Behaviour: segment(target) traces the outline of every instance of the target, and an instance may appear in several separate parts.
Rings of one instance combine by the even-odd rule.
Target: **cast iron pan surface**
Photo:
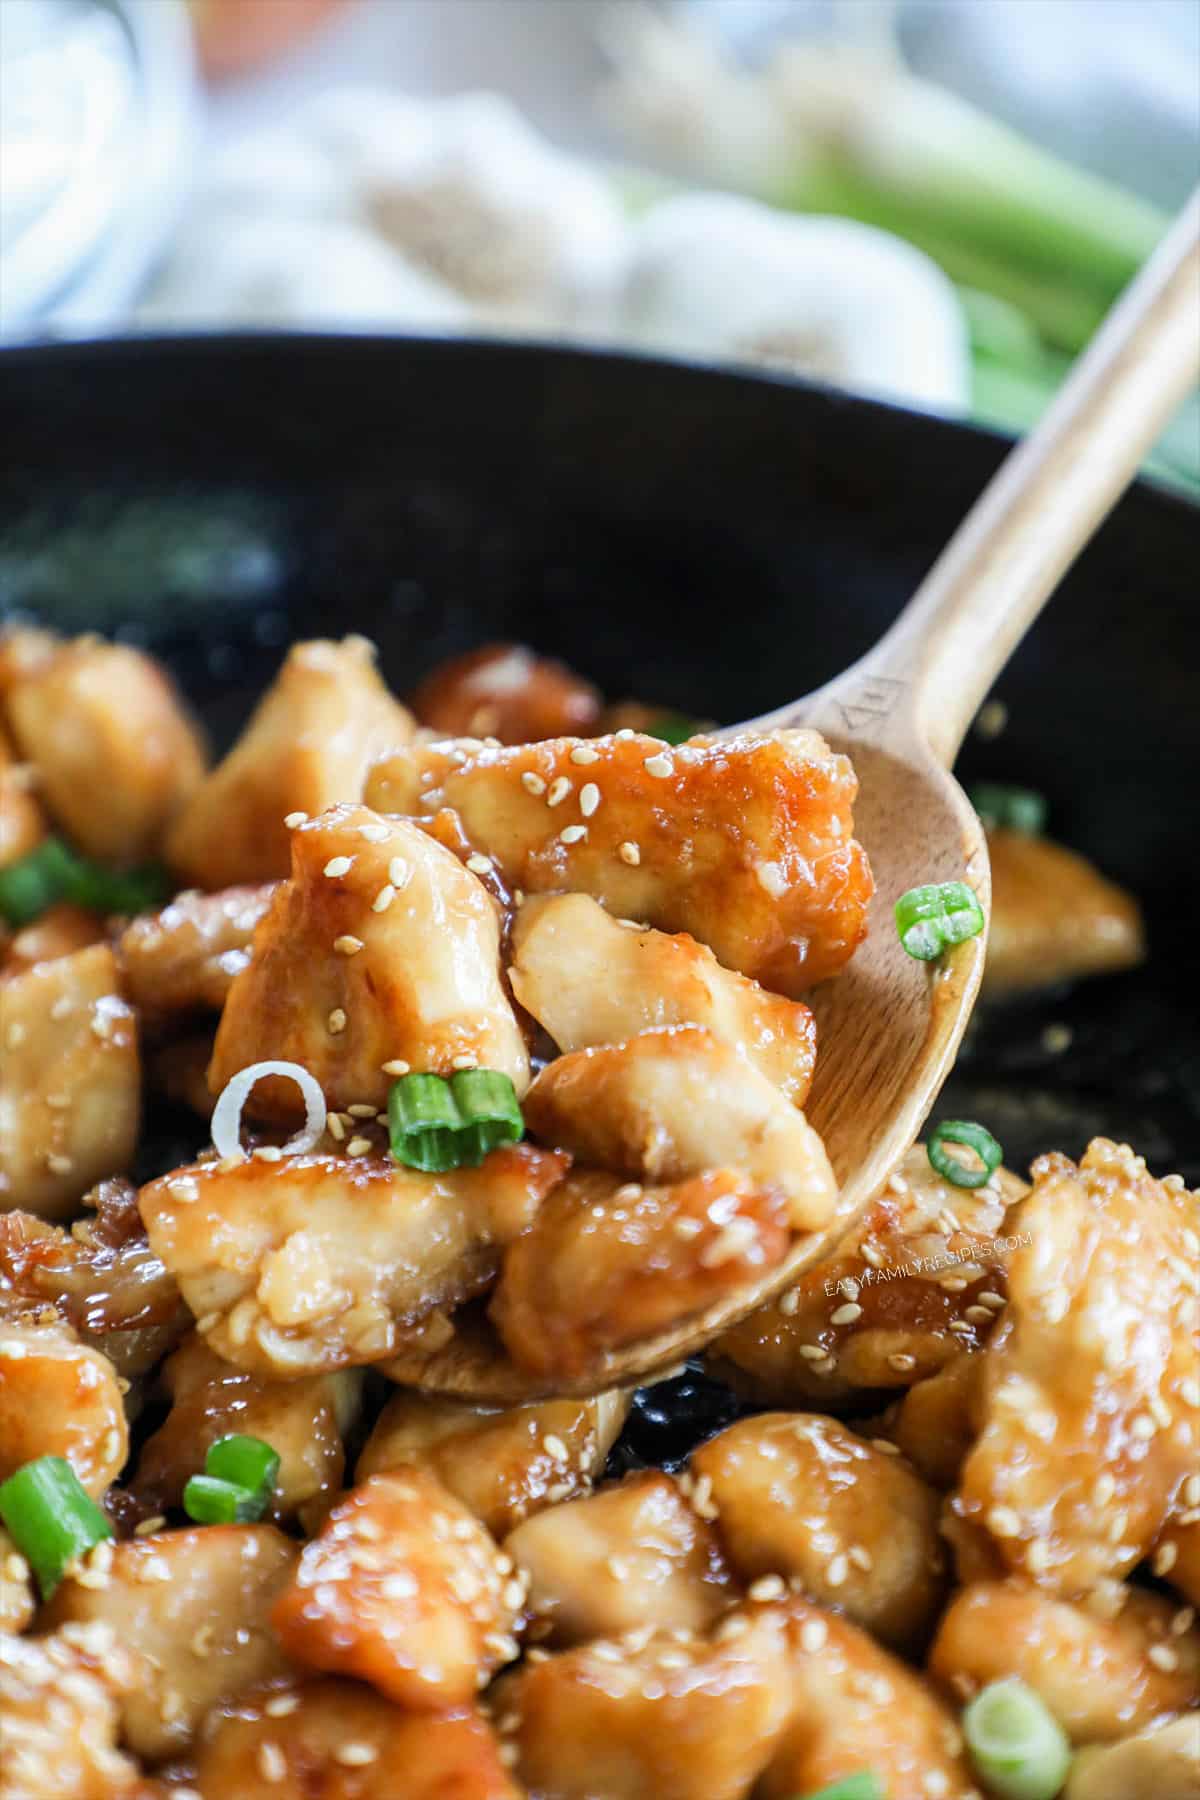
[[[221,746],[234,734],[293,638],[360,630],[378,642],[386,679],[402,695],[440,658],[491,637],[515,638],[567,659],[614,697],[634,695],[723,721],[755,715],[821,683],[874,641],[919,580],[1007,448],[995,435],[795,383],[610,354],[460,341],[250,336],[34,348],[0,355],[0,620],[24,615],[142,642],[166,659]],[[1194,603],[1200,512],[1143,484],[1121,503],[1009,666],[996,689],[1008,719],[998,738],[969,737],[959,774],[1030,785],[1048,796],[1050,830],[1140,896],[1152,946],[1148,968],[979,1014],[936,1114],[980,1119],[997,1135],[1014,1170],[1050,1147],[1077,1155],[1095,1132],[1132,1142],[1155,1170],[1200,1182],[1200,962],[1195,853],[1200,741],[1200,611]],[[613,1466],[675,1461],[738,1410],[725,1388],[696,1372],[642,1391]],[[156,1171],[196,1144],[195,1123],[175,1121],[147,1152]],[[1070,1028],[1066,1052],[1046,1048],[1050,1024]]]

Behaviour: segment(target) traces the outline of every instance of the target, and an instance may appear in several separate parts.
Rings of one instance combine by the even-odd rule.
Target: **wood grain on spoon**
[[[793,1284],[801,1271],[823,1256],[884,1181],[919,1133],[954,1059],[980,986],[985,936],[965,942],[930,966],[903,952],[892,922],[893,903],[907,888],[931,882],[966,881],[988,909],[990,886],[983,827],[948,770],[981,700],[1064,574],[1135,474],[1145,451],[1200,376],[1200,197],[1198,193],[1082,357],[1039,428],[1011,452],[893,626],[871,652],[824,688],[737,729],[812,726],[852,759],[860,781],[854,833],[868,850],[876,881],[869,939],[842,974],[811,992],[821,1046],[806,1114],[822,1137],[841,1185],[837,1219],[823,1232],[800,1237],[769,1277],[653,1339],[613,1350],[595,1362],[585,1381],[536,1381],[511,1364],[484,1320],[473,1321],[439,1352],[402,1354],[389,1365],[392,1377],[443,1393],[503,1404],[549,1391],[591,1391],[640,1380],[675,1363]]]

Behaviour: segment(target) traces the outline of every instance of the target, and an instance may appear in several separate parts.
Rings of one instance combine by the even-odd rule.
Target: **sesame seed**
[[[837,1553],[826,1566],[825,1577],[828,1586],[835,1588],[843,1585],[848,1576],[849,1570],[848,1558],[843,1553]]]
[[[331,1112],[327,1114],[326,1125],[329,1134],[339,1143],[345,1139],[345,1126],[337,1113]]]
[[[799,1354],[803,1359],[813,1362],[819,1362],[825,1360],[829,1354],[827,1349],[819,1345],[805,1343],[798,1347]]]
[[[347,874],[352,866],[352,858],[345,855],[339,855],[329,860],[324,867],[323,873],[327,878],[337,878]]]
[[[347,1767],[359,1767],[368,1765],[377,1759],[378,1751],[374,1745],[356,1742],[339,1746],[333,1753],[335,1762]]]
[[[268,1740],[260,1745],[258,1755],[258,1764],[261,1775],[269,1783],[281,1782],[287,1776],[287,1762],[279,1746]]]
[[[551,784],[547,797],[547,805],[554,808],[561,803],[571,791],[572,783],[565,777],[560,776]]]
[[[1103,1471],[1094,1484],[1093,1494],[1096,1504],[1101,1507],[1107,1506],[1115,1496],[1116,1490],[1116,1483],[1114,1477],[1107,1471]]]
[[[618,857],[629,866],[639,866],[641,858],[640,847],[635,841],[625,840],[618,847]]]
[[[345,1109],[351,1117],[362,1119],[375,1117],[376,1109],[371,1103],[360,1102],[351,1104]]]
[[[600,803],[601,796],[599,788],[595,782],[585,784],[580,793],[580,811],[585,818],[594,815]]]
[[[560,1436],[548,1433],[543,1440],[543,1446],[547,1455],[555,1462],[565,1464],[569,1462],[569,1452],[567,1446]]]
[[[986,1324],[992,1323],[994,1315],[991,1309],[980,1304],[973,1304],[965,1308],[964,1317],[973,1323]]]
[[[452,1061],[452,1069],[456,1071],[474,1070],[477,1066],[477,1059],[472,1055],[465,1053],[455,1057]]]
[[[736,1614],[729,1617],[719,1625],[713,1635],[714,1642],[721,1643],[731,1641],[745,1634],[749,1628],[750,1622],[745,1616]]]
[[[1129,1425],[1130,1435],[1136,1439],[1143,1441],[1148,1441],[1156,1435],[1158,1428],[1154,1419],[1147,1412],[1135,1416]]]
[[[1192,1474],[1187,1477],[1183,1484],[1182,1491],[1182,1497],[1185,1506],[1190,1508],[1200,1505],[1200,1474]]]
[[[648,774],[655,778],[666,778],[674,774],[674,765],[670,757],[663,753],[658,753],[644,760],[644,766]]]
[[[51,1173],[62,1175],[69,1174],[74,1166],[71,1158],[58,1153],[50,1152],[45,1157],[46,1166]]]
[[[802,1650],[809,1654],[814,1654],[824,1647],[828,1636],[828,1628],[824,1620],[817,1618],[806,1619],[800,1630],[799,1639]]]
[[[347,1020],[347,1016],[343,1008],[335,1008],[328,1014],[327,1025],[330,1034],[337,1035],[344,1031]]]
[[[532,795],[539,796],[545,792],[546,784],[543,778],[534,771],[528,770],[522,773],[520,777],[522,786]]]
[[[959,1293],[965,1290],[969,1284],[965,1277],[952,1275],[941,1278],[939,1285],[945,1291],[952,1293]]]
[[[388,880],[395,890],[404,886],[408,878],[408,868],[402,857],[396,856],[390,859],[388,866]]]
[[[749,1598],[756,1601],[772,1601],[783,1597],[786,1591],[786,1586],[781,1576],[777,1574],[767,1574],[754,1581],[747,1590]]]
[[[1152,1569],[1154,1574],[1161,1577],[1167,1575],[1174,1566],[1178,1556],[1178,1545],[1174,1542],[1168,1541],[1161,1544],[1156,1551],[1152,1560]]]
[[[339,955],[350,956],[356,955],[363,947],[363,940],[351,934],[342,934],[334,940],[334,949]]]
[[[295,1694],[280,1694],[270,1698],[264,1703],[263,1711],[266,1716],[277,1718],[287,1716],[294,1712],[299,1705],[299,1696]]]
[[[367,1154],[372,1148],[371,1141],[365,1137],[355,1136],[346,1144],[346,1153],[351,1157],[357,1157]]]
[[[992,1290],[984,1290],[979,1293],[978,1300],[980,1304],[994,1310],[1002,1309],[1006,1303],[1004,1297]]]
[[[599,753],[590,745],[584,744],[574,747],[570,753],[570,759],[573,764],[584,766],[592,764],[599,760]]]
[[[477,875],[487,875],[493,872],[494,865],[490,858],[478,852],[473,852],[466,860],[466,868]]]
[[[560,834],[560,841],[566,845],[571,845],[585,839],[588,835],[587,827],[580,824],[572,824],[564,829]]]
[[[402,1059],[391,1059],[381,1065],[381,1072],[399,1079],[410,1072],[411,1066],[408,1062]]]
[[[849,1561],[856,1567],[866,1573],[873,1567],[873,1559],[870,1552],[865,1546],[856,1544],[851,1546],[847,1552]]]
[[[830,1316],[830,1322],[836,1326],[852,1324],[862,1316],[863,1308],[856,1303],[851,1302],[835,1309]]]
[[[861,1290],[859,1283],[851,1277],[842,1277],[837,1287],[847,1301],[857,1301]]]
[[[285,827],[290,830],[294,830],[307,822],[309,816],[305,811],[297,810],[288,813],[284,820]]]
[[[798,1311],[801,1298],[799,1289],[793,1288],[782,1295],[777,1303],[778,1309],[782,1316],[791,1317]]]
[[[1172,1617],[1169,1628],[1172,1635],[1181,1636],[1190,1631],[1195,1622],[1196,1616],[1196,1607],[1187,1605],[1180,1608]]]
[[[1021,1521],[1019,1515],[1013,1508],[999,1505],[991,1508],[986,1516],[987,1526],[994,1536],[1005,1538],[1011,1538],[1019,1536],[1021,1528]]]
[[[1178,1655],[1169,1645],[1157,1643],[1149,1647],[1146,1658],[1156,1667],[1165,1672],[1174,1672],[1178,1667]]]
[[[1178,1392],[1180,1397],[1187,1406],[1194,1408],[1200,1408],[1200,1378],[1186,1377],[1179,1383]]]

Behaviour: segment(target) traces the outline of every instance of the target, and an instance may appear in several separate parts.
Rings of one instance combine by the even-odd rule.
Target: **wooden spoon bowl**
[[[868,655],[820,691],[736,730],[812,726],[852,759],[860,781],[854,832],[868,851],[876,882],[868,939],[844,972],[808,995],[818,1022],[819,1054],[806,1114],[823,1138],[840,1185],[836,1217],[823,1232],[800,1236],[770,1275],[652,1339],[617,1348],[597,1359],[585,1378],[549,1380],[529,1376],[512,1364],[483,1315],[472,1315],[440,1351],[400,1353],[388,1365],[392,1378],[439,1394],[498,1404],[635,1383],[667,1370],[792,1285],[806,1268],[824,1258],[885,1181],[915,1139],[951,1067],[980,987],[987,934],[962,943],[930,965],[905,954],[891,919],[895,900],[913,886],[961,880],[974,889],[987,916],[991,881],[982,824],[948,771],[970,722],[996,676],[1074,559],[1132,478],[1145,451],[1200,375],[1200,199],[1197,195],[1081,359],[1038,430],[1011,453],[896,622]]]

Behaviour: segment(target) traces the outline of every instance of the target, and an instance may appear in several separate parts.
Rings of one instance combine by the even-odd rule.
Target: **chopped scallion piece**
[[[210,1446],[205,1459],[205,1475],[227,1481],[256,1493],[262,1491],[269,1498],[276,1485],[280,1463],[280,1456],[267,1442],[251,1436],[233,1434],[217,1440]]]
[[[459,1071],[447,1080],[434,1074],[412,1073],[396,1081],[390,1090],[388,1106],[391,1148],[394,1159],[407,1166],[436,1173],[463,1166],[477,1167],[491,1150],[504,1143],[520,1141],[525,1126],[510,1077],[492,1070]]]
[[[998,1800],[1051,1800],[1060,1793],[1070,1768],[1071,1753],[1067,1737],[1038,1694],[1017,1678],[1007,1678],[987,1685],[965,1709],[962,1721],[965,1739],[975,1767],[990,1793]]]
[[[681,744],[704,729],[702,722],[695,718],[679,713],[669,712],[657,717],[646,729],[646,734],[674,746]]]
[[[1029,836],[1040,836],[1045,826],[1047,810],[1045,798],[1036,791],[1016,786],[992,783],[978,783],[969,790],[969,799],[988,830],[1002,827]]]
[[[270,1495],[257,1493],[236,1483],[206,1474],[192,1476],[184,1487],[183,1506],[189,1517],[199,1524],[215,1524],[249,1522],[262,1518]]]
[[[961,881],[916,887],[906,892],[895,904],[895,920],[902,946],[909,955],[924,961],[934,960],[947,948],[977,935],[984,929],[985,919],[978,899],[972,889]]]
[[[134,914],[164,902],[172,890],[167,872],[157,866],[115,871],[79,856],[58,838],[47,838],[24,858],[0,871],[0,914],[14,927],[27,925],[63,899],[100,914]]]
[[[44,1456],[25,1464],[0,1486],[0,1517],[18,1548],[30,1564],[43,1598],[48,1600],[58,1586],[69,1564],[102,1540],[114,1536],[111,1525],[101,1509],[83,1489],[70,1463],[58,1456]]]
[[[936,1125],[927,1144],[928,1160],[937,1173],[954,1186],[969,1189],[982,1187],[1001,1164],[1003,1153],[1001,1145],[984,1127],[972,1121],[948,1120]],[[974,1151],[983,1165],[981,1169],[970,1169],[943,1147],[948,1143],[962,1145]]]
[[[839,1780],[819,1790],[804,1796],[797,1796],[795,1800],[885,1800],[884,1792],[873,1772],[865,1770]]]

